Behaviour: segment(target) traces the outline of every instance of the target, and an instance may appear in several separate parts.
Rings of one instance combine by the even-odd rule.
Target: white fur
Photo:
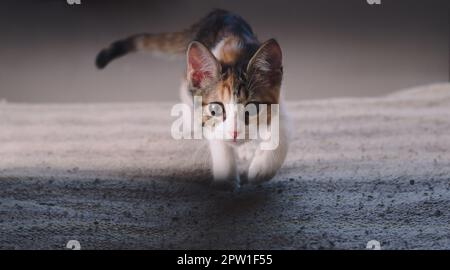
[[[224,39],[222,40],[217,44],[216,45],[211,51],[212,53],[216,58],[216,59],[220,59],[221,52],[225,43],[226,40]]]
[[[224,59],[220,59],[222,54],[222,50],[226,49],[228,51],[238,51],[242,49],[242,42],[238,39],[234,37],[230,36],[232,37],[222,39],[211,51],[215,58],[219,60],[223,60]],[[225,45],[228,46],[225,48]]]
[[[209,143],[212,159],[212,168],[214,179],[214,181],[220,185],[235,187],[239,185],[240,181],[238,171],[236,158],[236,154],[232,146],[221,140],[210,140]]]
[[[279,115],[280,119],[279,142],[278,147],[272,150],[262,150],[261,145],[262,141],[258,139],[256,140],[238,140],[235,142],[226,139],[221,141],[215,140],[210,140],[210,148],[212,157],[214,181],[222,182],[227,181],[230,185],[235,187],[239,186],[240,180],[240,176],[249,182],[255,184],[267,181],[273,178],[282,165],[288,152],[289,139],[287,127],[287,117],[283,110]],[[225,123],[231,118],[227,117],[227,119],[221,127],[225,132],[230,132],[229,127],[233,125]]]

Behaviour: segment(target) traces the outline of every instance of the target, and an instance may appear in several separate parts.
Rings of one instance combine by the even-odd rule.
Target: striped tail
[[[192,28],[184,31],[171,33],[149,34],[147,33],[134,35],[125,39],[114,42],[108,47],[100,51],[96,59],[96,65],[99,69],[103,69],[108,63],[117,58],[125,55],[131,52],[144,51],[148,51],[161,52],[169,54],[179,54],[184,53],[193,35]]]

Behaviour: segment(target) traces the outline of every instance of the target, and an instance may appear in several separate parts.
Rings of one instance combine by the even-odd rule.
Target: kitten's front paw
[[[254,162],[252,162],[249,168],[248,173],[248,182],[254,184],[256,184],[268,181],[272,179],[275,175],[277,171],[278,170],[273,170],[266,165],[264,167],[264,163]]]

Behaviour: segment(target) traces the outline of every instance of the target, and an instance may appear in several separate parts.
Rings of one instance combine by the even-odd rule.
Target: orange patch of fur
[[[228,38],[224,40],[224,43],[222,47],[220,52],[219,59],[225,64],[229,64],[231,65],[235,63],[240,57],[242,52],[240,44],[240,39],[236,37],[228,37]]]
[[[233,76],[229,76],[226,80],[222,81],[222,83],[219,89],[218,89],[220,94],[221,100],[224,104],[229,103],[232,97],[233,81]]]

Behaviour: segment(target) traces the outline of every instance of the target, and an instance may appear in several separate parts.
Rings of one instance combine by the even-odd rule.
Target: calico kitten
[[[180,32],[156,34],[139,34],[113,43],[98,54],[96,64],[99,69],[103,68],[113,59],[134,51],[155,51],[176,54],[186,53],[187,69],[181,88],[181,98],[187,104],[192,105],[194,96],[201,96],[203,109],[216,116],[223,116],[223,122],[218,126],[231,136],[227,139],[213,139],[209,141],[212,159],[213,183],[220,187],[237,188],[242,182],[259,183],[270,180],[282,165],[288,151],[288,136],[286,118],[280,96],[280,89],[283,75],[282,62],[282,51],[277,41],[273,39],[260,43],[247,22],[237,15],[223,10],[215,10],[189,28]],[[260,147],[262,140],[250,140],[246,137],[248,124],[258,124],[259,112],[254,115],[246,115],[244,123],[237,123],[236,112],[230,104],[268,104],[268,125],[275,116],[279,121],[279,140],[276,149],[265,150]],[[270,111],[270,104],[280,104],[278,111]],[[209,120],[207,115],[202,121]]]

